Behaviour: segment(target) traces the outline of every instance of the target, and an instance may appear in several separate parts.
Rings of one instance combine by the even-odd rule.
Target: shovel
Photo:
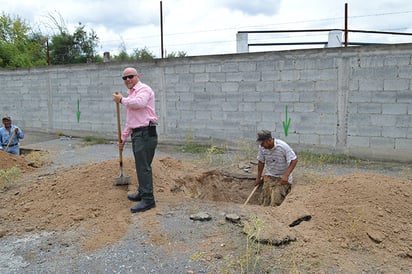
[[[115,178],[113,185],[117,186],[120,185],[126,185],[130,184],[130,177],[128,176],[124,176],[123,173],[123,164],[122,153],[123,149],[119,147],[119,157],[120,169],[120,173],[119,177]],[[120,108],[119,103],[116,103],[117,117],[118,138],[118,142],[121,143],[121,137],[120,118]]]
[[[6,151],[7,151],[15,135],[15,131],[13,130],[11,137],[10,137],[6,147],[5,150]]]
[[[243,205],[243,206],[247,205],[247,204],[253,195],[256,191],[260,185],[256,185],[252,191]]]
[[[259,185],[255,185],[254,189],[252,191],[245,202],[244,202],[243,206],[247,205],[247,204],[253,195],[259,187],[260,186],[262,186],[262,184],[257,184]],[[263,178],[260,179],[263,180]]]

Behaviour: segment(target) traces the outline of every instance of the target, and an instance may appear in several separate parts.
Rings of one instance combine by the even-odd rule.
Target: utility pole
[[[162,1],[160,1],[160,18],[161,34],[161,57],[163,60],[164,56],[164,52],[163,39],[163,16]]]
[[[344,46],[347,47],[348,45],[348,5],[349,4],[345,3],[345,19],[344,36],[345,37]]]
[[[51,65],[50,56],[49,41],[47,40],[49,40],[47,36],[46,38],[46,50],[47,64],[50,65]]]

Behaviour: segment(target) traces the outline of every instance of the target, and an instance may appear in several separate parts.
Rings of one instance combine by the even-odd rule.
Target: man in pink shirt
[[[115,102],[126,106],[126,123],[121,136],[121,141],[119,144],[120,149],[123,149],[126,139],[131,136],[132,145],[138,182],[138,189],[137,193],[128,195],[128,199],[132,201],[139,201],[137,205],[131,208],[131,213],[142,212],[155,207],[155,201],[153,191],[152,161],[154,157],[158,141],[156,127],[158,119],[155,110],[155,95],[152,89],[147,85],[140,81],[140,76],[135,68],[128,67],[124,70],[122,76],[124,83],[128,89],[127,97],[123,97],[121,93],[115,93],[112,95]]]

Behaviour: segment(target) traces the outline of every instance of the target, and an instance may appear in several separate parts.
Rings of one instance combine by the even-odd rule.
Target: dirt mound
[[[308,222],[304,222],[296,228],[298,236],[303,242],[299,251],[301,258],[305,258],[307,263],[319,264],[319,260],[325,264],[325,268],[331,261],[342,262],[342,257],[347,260],[343,268],[347,271],[354,273],[359,271],[359,266],[364,262],[373,262],[377,264],[384,264],[391,259],[398,267],[411,270],[410,263],[412,256],[412,185],[410,180],[404,180],[378,174],[362,173],[354,173],[327,180],[322,180],[310,185],[298,185],[285,202],[278,209],[278,219],[288,223],[300,215],[310,214],[313,218]]]
[[[23,157],[11,154],[0,150],[0,170],[4,170],[9,169],[15,167],[25,171],[28,171],[32,169],[29,162]]]
[[[35,169],[43,166],[49,163],[48,156],[48,151],[37,151],[33,150],[26,154],[18,155],[14,155],[0,150],[0,170],[5,170],[13,168],[17,168],[22,171],[27,172],[33,171]]]
[[[321,186],[323,191],[313,191],[307,196],[301,198],[307,209],[313,216],[313,221],[317,223],[317,233],[328,234],[331,241],[340,242],[341,246],[350,249],[366,249],[371,251],[377,247],[397,256],[412,256],[412,220],[412,187],[411,182],[382,175],[363,173],[356,173],[340,177],[332,181],[324,182]],[[288,205],[293,207],[293,202],[289,201]]]
[[[293,255],[296,262],[314,264],[319,270],[319,264],[327,266],[333,263],[349,260],[342,269],[358,271],[357,262],[367,257],[370,261],[378,261],[380,257],[394,265],[408,265],[412,256],[412,185],[410,180],[396,178],[375,174],[357,173],[331,178],[320,178],[314,181],[306,180],[304,176],[298,173],[291,193],[280,207],[275,208],[258,206],[259,189],[254,195],[246,208],[248,212],[261,218],[268,231],[278,226],[296,235],[297,244],[291,249],[283,250],[285,257]],[[124,236],[131,222],[131,215],[129,209],[134,203],[129,202],[126,197],[127,193],[136,190],[137,185],[133,159],[129,158],[124,160],[124,174],[131,177],[131,186],[113,186],[114,178],[119,175],[118,162],[113,160],[88,165],[61,171],[54,174],[34,176],[25,188],[9,190],[0,201],[0,227],[4,234],[8,235],[31,231],[49,231],[72,228],[81,228],[84,234],[84,247],[89,250],[118,241]],[[162,211],[163,206],[173,204],[176,200],[193,199],[200,199],[219,202],[243,204],[254,186],[253,173],[242,173],[238,168],[211,170],[207,170],[188,162],[167,157],[154,159],[153,170],[157,206],[142,218],[149,218],[145,224],[146,229],[151,226],[154,231],[157,226],[156,215]],[[1,157],[7,157],[6,161],[1,160],[3,167],[10,167],[10,162],[22,167],[28,166],[24,159],[1,153]],[[313,218],[292,228],[287,227],[297,217],[309,215]]]
[[[130,213],[129,209],[132,204],[126,198],[128,190],[135,191],[137,184],[132,159],[126,159],[124,173],[131,176],[131,186],[113,186],[114,178],[119,175],[118,160],[112,160],[66,170],[53,175],[36,177],[28,187],[20,192],[13,191],[15,195],[1,201],[0,215],[5,217],[1,219],[0,224],[3,230],[10,234],[35,230],[44,230],[48,231],[82,226],[89,235],[84,245],[87,249],[96,248],[108,243],[112,243],[123,237],[130,222]],[[165,199],[174,193],[179,193],[180,184],[176,181],[182,181],[179,174],[187,174],[194,167],[187,167],[180,161],[167,158],[155,160],[153,164],[154,181],[156,182],[156,192]],[[25,159],[17,159],[21,163],[24,167]]]

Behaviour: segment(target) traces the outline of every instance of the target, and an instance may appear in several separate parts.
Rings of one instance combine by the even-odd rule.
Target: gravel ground
[[[170,239],[183,243],[188,246],[184,250],[169,252],[150,243],[148,235],[139,229],[137,224],[140,220],[138,215],[133,215],[129,231],[124,239],[113,245],[109,245],[91,252],[84,251],[79,245],[80,240],[87,232],[76,230],[49,232],[44,232],[40,234],[27,234],[22,237],[8,237],[0,239],[0,273],[192,273],[211,273],[211,266],[202,260],[191,260],[194,247],[202,243],[202,239],[221,233],[230,233],[239,238],[240,231],[238,227],[223,227],[218,217],[206,222],[195,222],[189,219],[189,210],[200,206],[198,202],[192,204],[188,203],[169,209],[165,208],[166,214],[157,217],[161,223],[161,228],[164,234]],[[208,212],[215,216],[220,216],[225,214],[211,204],[202,204],[208,208]]]
[[[125,236],[123,240],[114,245],[106,246],[92,252],[86,252],[78,245],[79,231],[66,231],[26,235],[22,237],[9,237],[0,240],[0,273],[7,273],[186,273],[190,271],[197,273],[209,273],[210,269],[199,261],[190,261],[191,253],[190,249],[186,252],[175,252],[171,254],[148,243],[146,234],[139,231],[135,223],[140,221],[136,214],[133,218],[129,233]],[[174,234],[181,241],[183,237],[188,246],[197,244],[202,237],[214,230],[217,224],[212,221],[200,225],[179,214],[171,213],[162,219],[163,227],[171,235],[170,227],[175,227]],[[197,231],[196,235],[187,231]]]

